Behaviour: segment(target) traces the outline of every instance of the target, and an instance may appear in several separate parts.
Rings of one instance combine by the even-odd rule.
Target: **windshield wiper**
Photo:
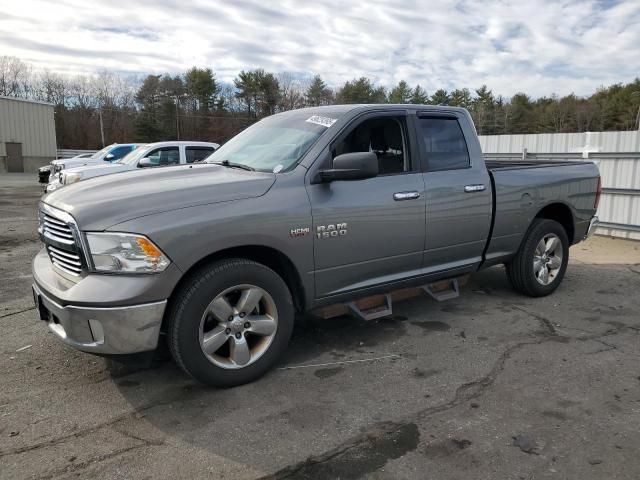
[[[255,171],[255,168],[243,164],[231,162],[228,160],[224,160],[220,162],[211,162],[214,164],[221,165],[226,167],[235,168],[239,168],[245,170],[251,171]]]

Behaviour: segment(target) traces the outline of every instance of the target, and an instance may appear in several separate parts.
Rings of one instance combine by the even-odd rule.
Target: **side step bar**
[[[421,287],[424,291],[437,301],[443,301],[448,300],[459,297],[460,293],[458,279],[454,278],[455,279],[447,280],[449,283],[449,288],[444,289],[440,289],[434,290],[434,286],[443,282],[438,282],[435,284],[431,284],[425,285]]]
[[[426,293],[434,299],[439,302],[457,298],[460,294],[460,284],[457,278],[453,278],[428,284],[418,288],[415,294],[396,296],[400,291],[392,292],[377,297],[383,302],[371,306],[372,302],[375,302],[376,297],[370,297],[351,302],[344,304],[347,309],[346,313],[364,321],[369,321],[391,316],[393,313],[393,295],[397,300],[419,295],[421,291]],[[403,292],[409,293],[410,289]]]
[[[350,313],[357,318],[365,321],[369,321],[385,317],[391,316],[393,312],[392,309],[392,299],[390,294],[384,294],[384,304],[363,310],[359,308],[356,302],[352,302],[346,303]]]

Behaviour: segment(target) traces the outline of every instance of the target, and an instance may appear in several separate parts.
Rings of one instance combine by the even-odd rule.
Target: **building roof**
[[[23,102],[27,103],[40,104],[50,106],[54,106],[54,104],[53,103],[36,100],[25,99],[21,98],[6,96],[1,96],[0,94],[0,100],[7,100]]]

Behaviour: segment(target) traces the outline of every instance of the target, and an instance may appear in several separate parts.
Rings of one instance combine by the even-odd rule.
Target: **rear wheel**
[[[207,384],[223,387],[228,387],[249,382],[261,376],[271,367],[286,348],[293,328],[294,310],[292,299],[288,287],[276,273],[264,265],[244,259],[231,259],[215,263],[203,268],[190,277],[175,298],[168,316],[168,342],[172,355],[180,367],[196,379]]]
[[[547,219],[536,219],[531,226],[518,252],[511,262],[506,265],[508,277],[513,287],[521,293],[534,297],[544,296],[550,294],[559,286],[565,273],[569,256],[569,243],[567,235],[562,225],[555,221]]]

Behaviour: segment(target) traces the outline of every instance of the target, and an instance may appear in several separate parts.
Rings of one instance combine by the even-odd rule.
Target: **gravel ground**
[[[517,295],[510,288],[500,266],[477,274],[462,290],[462,297],[441,304],[423,296],[396,304],[393,318],[366,323],[347,317],[321,321],[310,316],[300,319],[289,351],[279,367],[256,383],[228,390],[207,389],[184,376],[171,361],[158,362],[155,368],[136,371],[68,348],[56,341],[36,318],[30,291],[30,260],[40,247],[35,232],[35,206],[41,192],[34,175],[0,175],[0,344],[0,478],[94,478],[99,479],[158,478],[461,479],[640,479],[640,297],[640,243],[597,237],[572,249],[572,258],[563,285],[550,298],[533,299]]]

